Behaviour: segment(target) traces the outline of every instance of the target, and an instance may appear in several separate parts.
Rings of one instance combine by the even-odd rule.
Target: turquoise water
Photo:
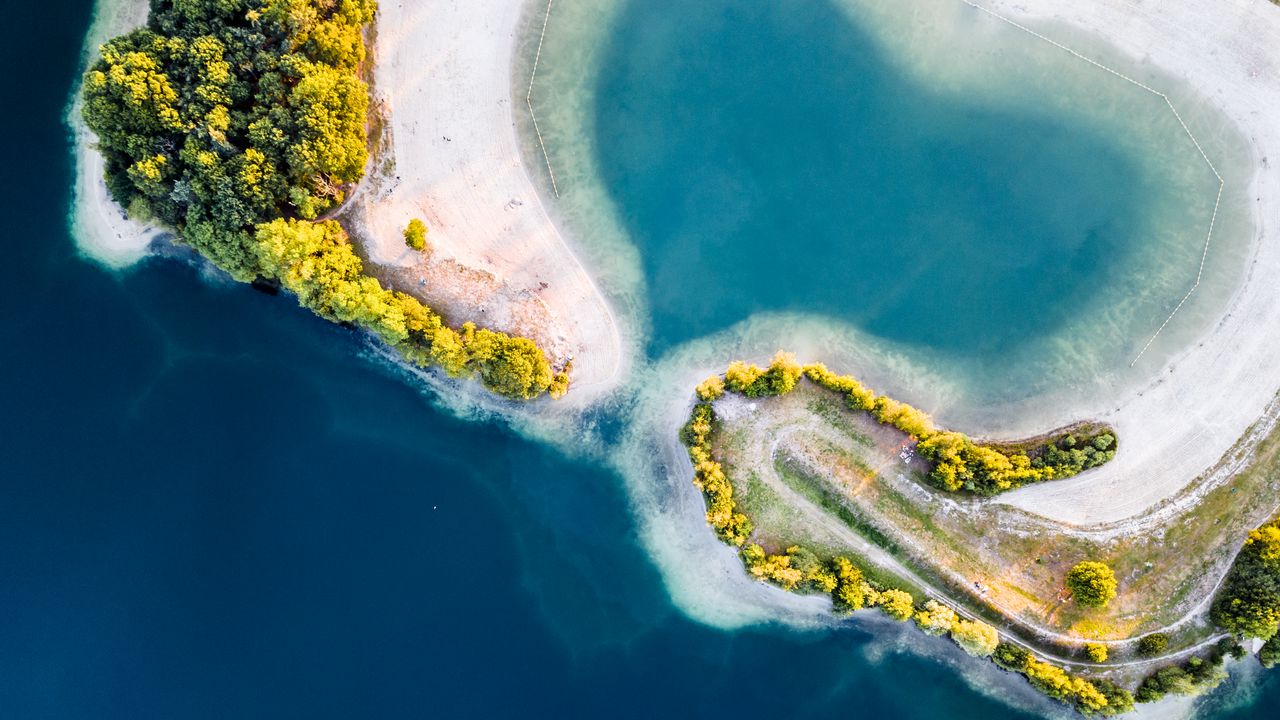
[[[299,312],[292,302],[212,279],[181,260],[151,260],[128,272],[109,273],[77,257],[66,226],[72,176],[67,134],[60,121],[91,7],[89,0],[62,0],[11,7],[3,59],[33,75],[22,87],[22,112],[4,113],[6,261],[1,267],[0,430],[0,714],[7,718],[339,718],[532,716],[646,718],[673,715],[832,717],[853,713],[911,718],[1021,718],[1044,712],[1021,683],[1005,681],[985,664],[960,662],[951,644],[858,623],[804,632],[766,625],[727,632],[692,623],[676,607],[638,540],[639,528],[621,484],[595,453],[573,460],[488,422],[461,422],[371,354],[360,337]],[[1255,704],[1216,717],[1270,718],[1280,706],[1280,681],[1264,679]],[[991,695],[1018,698],[1018,711]],[[966,683],[955,667],[977,674]]]
[[[630,236],[642,247],[659,349],[709,333],[763,309],[832,314],[884,339],[990,358],[1008,354],[1030,340],[1056,331],[1133,259],[1134,251],[1150,233],[1144,204],[1158,185],[1137,160],[1118,151],[1106,138],[1056,118],[987,108],[979,98],[944,96],[890,66],[872,41],[830,3],[644,2],[627,3],[609,40],[596,90],[596,149],[609,193],[621,206]]]
[[[1212,322],[1241,276],[1249,236],[1244,182],[1228,184],[1201,288],[1136,367],[1129,365],[1196,279],[1219,180],[1162,98],[958,2],[823,0],[763,1],[585,0],[554,9],[543,47],[534,101],[562,195],[558,204],[570,233],[595,250],[597,269],[635,297],[651,354],[665,355],[716,333],[739,334],[764,317],[784,317],[773,339],[754,351],[812,345],[800,327],[823,326],[860,351],[823,357],[969,427],[1007,431],[977,408],[1008,418],[1021,403],[1064,407],[1073,399],[1108,396],[1143,381]],[[1230,176],[1243,151],[1215,114],[1150,67],[1120,65],[1120,70],[1168,92],[1221,169]],[[1053,27],[1052,34],[1102,58],[1090,40]]]

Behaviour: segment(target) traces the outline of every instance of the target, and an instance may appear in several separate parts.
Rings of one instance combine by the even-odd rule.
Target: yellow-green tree
[[[417,218],[410,220],[404,232],[404,238],[407,246],[418,251],[424,251],[426,248],[426,238],[428,230],[424,222]]]
[[[1092,561],[1083,561],[1073,566],[1067,574],[1066,583],[1077,603],[1087,607],[1104,607],[1116,596],[1117,582],[1113,571],[1104,563]]]
[[[958,619],[952,625],[950,629],[951,638],[968,654],[978,657],[986,657],[992,655],[999,643],[999,636],[995,628],[981,621]]]

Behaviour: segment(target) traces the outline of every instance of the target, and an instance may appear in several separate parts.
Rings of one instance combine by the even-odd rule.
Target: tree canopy
[[[147,26],[103,44],[100,58],[85,76],[83,113],[105,159],[108,184],[114,198],[133,215],[163,223],[237,279],[249,280],[261,272],[251,245],[254,225],[282,217],[312,219],[342,201],[345,187],[361,178],[366,159],[367,88],[355,73],[364,56],[362,27],[374,17],[374,0],[164,0],[153,2]]]
[[[530,340],[469,325],[454,331],[416,298],[386,289],[368,274],[339,224],[319,217],[342,202],[350,186],[361,178],[366,161],[368,93],[357,72],[366,55],[362,31],[377,10],[374,0],[153,0],[147,26],[107,42],[85,78],[83,116],[98,138],[111,195],[134,217],[164,224],[212,262],[242,282],[261,277],[276,280],[321,317],[366,328],[418,365],[437,364],[453,376],[476,374],[489,389],[510,399],[529,399],[548,392],[557,397],[568,389],[567,368],[555,374],[541,350]],[[426,225],[415,219],[406,230],[406,240],[419,249],[425,247]]]
[[[1250,533],[1226,578],[1212,608],[1212,619],[1224,629],[1236,635],[1253,637],[1268,640],[1277,635],[1277,629],[1280,624],[1280,525],[1268,524],[1256,529]]]
[[[1084,561],[1073,566],[1067,574],[1066,583],[1077,603],[1087,607],[1104,607],[1116,596],[1117,584],[1114,573],[1104,562]]]

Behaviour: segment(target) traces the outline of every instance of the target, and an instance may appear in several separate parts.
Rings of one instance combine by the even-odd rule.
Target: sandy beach
[[[558,367],[572,360],[573,391],[564,401],[578,406],[614,388],[623,376],[625,360],[621,338],[610,308],[549,217],[521,161],[514,113],[528,110],[512,103],[512,71],[526,2],[505,0],[494,2],[381,3],[375,30],[375,100],[384,110],[383,152],[340,215],[379,276],[399,289],[419,295],[456,324],[466,321],[531,337],[547,350]],[[72,222],[81,252],[115,269],[145,258],[150,244],[163,231],[127,218],[110,197],[102,177],[102,159],[93,148],[95,139],[80,118],[78,101],[67,112],[76,143],[77,183]],[[101,42],[145,23],[148,5],[145,0],[102,2],[85,47],[93,55]],[[414,216],[428,222],[433,250],[428,263],[404,246],[402,230]]]
[[[1280,46],[1280,10],[1265,0],[1229,0],[1213,3],[1112,0],[1066,3],[1039,0],[979,0],[978,5],[1051,36],[1055,23],[1065,23],[1100,37],[1120,52],[1153,64],[1183,81],[1229,116],[1251,144],[1256,168],[1247,197],[1252,198],[1254,234],[1246,282],[1231,301],[1226,315],[1201,338],[1172,359],[1150,383],[1126,398],[1109,398],[1111,410],[1098,416],[1117,427],[1123,447],[1111,464],[1078,478],[1037,486],[1007,495],[1004,502],[1066,523],[1085,526],[1114,523],[1133,518],[1179,492],[1210,471],[1259,419],[1276,411],[1270,405],[1280,386],[1280,367],[1272,352],[1280,341],[1280,294],[1271,278],[1280,267],[1280,248],[1271,237],[1280,208],[1280,179],[1273,159],[1280,156],[1280,67],[1273,49]],[[1205,478],[1210,483],[1230,477],[1226,467]],[[1268,417],[1260,424],[1265,430],[1275,419]]]
[[[145,257],[152,241],[163,232],[151,226],[127,218],[120,207],[111,199],[103,177],[103,158],[95,151],[96,138],[80,117],[80,91],[78,82],[68,108],[67,121],[73,135],[76,165],[74,202],[70,219],[77,245],[82,254],[114,268],[126,267]],[[97,14],[86,38],[84,50],[85,58],[97,58],[97,47],[109,39],[145,24],[149,7],[147,0],[114,0],[99,2],[95,9]]]
[[[517,101],[512,75],[525,11],[543,12],[545,4],[515,0],[447,1],[426,3],[382,2],[376,22],[374,100],[384,108],[387,125],[373,167],[342,216],[379,274],[403,291],[417,294],[456,324],[466,320],[535,338],[559,363],[573,359],[573,385],[566,402],[585,403],[620,382],[626,360],[620,333],[609,306],[547,212],[521,156],[516,113],[528,113],[521,92]],[[432,252],[428,260],[405,248],[401,231],[415,216],[427,222]]]

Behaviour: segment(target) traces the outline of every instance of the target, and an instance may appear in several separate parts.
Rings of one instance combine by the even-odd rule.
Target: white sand
[[[156,228],[126,218],[121,208],[112,201],[103,179],[103,158],[94,148],[96,138],[81,119],[78,83],[68,110],[67,122],[73,134],[76,160],[76,176],[71,223],[73,236],[81,253],[114,268],[125,267],[145,257],[152,240],[164,233]],[[98,57],[98,47],[105,41],[145,24],[149,6],[147,0],[99,0],[95,8],[96,15],[85,42],[85,67]]]
[[[1177,493],[1214,466],[1265,412],[1280,387],[1280,366],[1274,351],[1280,344],[1280,293],[1274,278],[1280,270],[1280,245],[1271,237],[1280,208],[1278,163],[1280,154],[1280,8],[1264,0],[1090,0],[1086,2],[1056,2],[1052,0],[977,0],[979,4],[1017,22],[1030,24],[1052,38],[1056,23],[1066,23],[1103,38],[1118,51],[1153,64],[1181,80],[1221,109],[1249,140],[1257,167],[1248,196],[1256,199],[1253,209],[1255,233],[1247,279],[1229,306],[1226,316],[1196,343],[1173,359],[1149,385],[1127,398],[1108,398],[1114,410],[1100,416],[1117,427],[1122,449],[1111,464],[1078,478],[1030,488],[1006,496],[1004,502],[1071,524],[1095,525],[1131,519]],[[1213,482],[1224,480],[1230,473],[1214,473]]]
[[[612,311],[548,214],[523,162],[516,130],[517,113],[527,113],[523,91],[512,86],[519,31],[527,6],[541,17],[546,4],[521,0],[434,0],[430,2],[388,0],[380,4],[375,45],[375,97],[389,109],[391,156],[382,158],[350,204],[348,223],[374,262],[413,278],[406,291],[417,291],[454,321],[467,320],[531,336],[559,360],[573,358],[573,387],[566,401],[582,403],[612,388],[622,379],[626,357]],[[430,267],[403,246],[402,228],[415,216],[426,221],[434,254]]]
[[[578,406],[614,388],[624,375],[625,353],[611,310],[551,220],[521,162],[513,112],[525,112],[523,103],[513,104],[512,76],[519,25],[526,4],[520,0],[454,2],[382,2],[377,22],[375,85],[380,99],[390,110],[390,135],[394,140],[392,162],[360,184],[347,214],[373,261],[410,272],[419,256],[405,250],[401,233],[410,218],[421,217],[428,223],[434,252],[427,297],[452,319],[532,336],[560,362],[573,360],[573,391],[565,401]],[[76,140],[77,173],[73,231],[82,253],[111,267],[122,268],[144,257],[161,230],[128,219],[110,197],[102,178],[102,159],[93,147],[95,139],[81,121],[78,100],[69,108],[68,121]],[[88,57],[95,57],[99,43],[145,23],[147,0],[102,0],[85,46]]]

